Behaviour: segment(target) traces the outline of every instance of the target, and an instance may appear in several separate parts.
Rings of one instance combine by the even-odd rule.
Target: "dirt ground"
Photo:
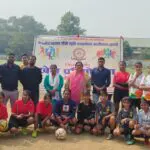
[[[67,139],[63,141],[60,141],[56,140],[55,135],[53,130],[52,130],[48,133],[41,132],[37,138],[35,139],[34,140],[31,136],[31,131],[33,128],[31,125],[29,128],[29,134],[26,136],[24,136],[20,134],[18,136],[14,137],[8,133],[2,134],[1,132],[0,135],[0,150],[52,150],[50,149],[55,150],[128,150],[150,150],[150,146],[145,146],[141,140],[136,141],[136,144],[131,146],[126,145],[123,139],[123,137],[115,138],[114,139],[110,141],[106,140],[106,136],[99,137],[101,136],[96,137],[85,133],[81,135],[77,135],[71,134],[67,135]],[[10,107],[9,103],[7,108],[10,108]],[[20,91],[20,96],[21,94],[21,89]],[[9,110],[9,115],[10,113],[10,109]]]
[[[9,134],[1,135],[0,138],[0,150],[46,150],[51,150],[49,149],[58,150],[81,150],[79,149],[88,150],[113,150],[127,150],[125,149],[132,150],[149,150],[150,148],[143,145],[143,142],[139,141],[137,141],[135,145],[129,146],[124,143],[123,138],[116,138],[110,141],[109,141],[104,138],[106,138],[105,136],[101,137],[96,137],[88,134],[76,135],[70,134],[72,135],[67,135],[67,139],[63,141],[59,141],[55,139],[54,132],[50,133],[40,133],[39,137],[35,139],[34,140],[31,136],[31,132],[28,133],[30,134],[26,136],[18,135],[17,137],[13,137]]]

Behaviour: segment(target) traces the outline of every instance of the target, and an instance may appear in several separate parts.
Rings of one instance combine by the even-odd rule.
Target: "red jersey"
[[[127,83],[130,75],[128,72],[116,72],[114,75],[114,77],[113,82],[116,83]]]
[[[39,101],[39,102],[36,108],[36,113],[42,115],[42,118],[44,118],[48,116],[51,116],[52,112],[52,104],[50,103],[46,106],[44,102],[45,101]]]
[[[6,106],[2,103],[0,103],[0,120],[4,120],[2,119],[6,120],[8,118],[8,114]]]
[[[14,105],[12,109],[12,113],[14,113],[18,115],[21,114],[25,114],[34,113],[34,104],[32,100],[30,100],[25,104],[24,105],[23,100],[17,100]]]

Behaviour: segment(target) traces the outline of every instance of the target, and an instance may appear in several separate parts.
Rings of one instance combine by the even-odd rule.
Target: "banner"
[[[121,38],[113,38],[105,37],[107,38],[99,37],[86,37],[64,36],[38,36],[35,40],[34,49],[34,53],[37,58],[37,66],[41,67],[43,75],[48,74],[50,70],[50,68],[49,70],[51,64],[56,64],[58,68],[58,72],[64,76],[64,78],[72,71],[74,70],[75,63],[78,61],[82,61],[84,66],[84,70],[88,73],[90,74],[91,69],[98,66],[97,62],[99,57],[104,57],[106,61],[105,66],[106,67],[110,69],[112,77],[118,65],[118,63],[122,58],[122,43],[123,43]]]

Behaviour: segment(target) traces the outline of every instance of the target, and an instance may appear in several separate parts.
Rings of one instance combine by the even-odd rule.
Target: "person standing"
[[[91,83],[93,86],[93,102],[96,104],[97,103],[101,92],[103,91],[107,91],[107,87],[109,87],[111,80],[111,75],[110,70],[104,67],[105,61],[106,60],[102,57],[98,58],[98,67],[94,68],[91,72]]]
[[[57,72],[57,65],[53,64],[52,64],[50,68],[51,70],[51,72],[47,75],[46,76],[44,80],[44,86],[46,91],[52,95],[52,104],[56,105],[55,104],[55,101],[60,100],[62,98],[61,94],[61,90],[63,86],[64,82],[63,77],[58,73]]]
[[[25,90],[29,90],[31,93],[31,98],[36,106],[37,102],[38,104],[39,98],[39,86],[42,80],[42,76],[41,69],[35,66],[36,60],[36,56],[30,56],[29,59],[29,63],[28,67],[26,67],[22,70],[21,75],[21,82],[23,86],[24,91]]]
[[[11,53],[10,53],[7,58],[7,63],[1,65],[0,68],[0,79],[2,90],[3,91],[5,96],[4,100],[4,104],[7,105],[8,100],[10,99],[11,109],[13,106],[13,105],[18,98],[19,95],[18,90],[18,82],[20,78],[20,67],[18,65],[14,64],[15,58],[15,54]]]
[[[129,83],[129,95],[131,99],[132,103],[132,106],[136,108],[137,106],[139,110],[140,108],[141,99],[143,92],[143,91],[140,86],[141,86],[143,79],[144,81],[145,76],[142,71],[143,66],[141,62],[136,62],[134,66],[135,66],[135,73],[130,75],[128,83]]]
[[[70,90],[71,92],[71,99],[76,102],[77,106],[79,104],[82,97],[83,92],[84,92],[90,89],[90,79],[88,74],[84,72],[83,67],[83,63],[79,61],[77,63],[76,61],[75,67],[75,71],[71,72],[68,77],[66,81],[66,83],[65,88]]]
[[[130,95],[129,94],[128,82],[130,74],[127,72],[126,71],[126,62],[124,61],[120,61],[119,64],[119,71],[117,72],[115,72],[113,80],[114,92],[114,97],[115,111],[117,115],[119,108],[119,104],[122,99],[123,98]]]
[[[28,66],[28,55],[27,54],[23,54],[21,58],[22,60],[22,64],[20,66],[21,69],[23,69]]]

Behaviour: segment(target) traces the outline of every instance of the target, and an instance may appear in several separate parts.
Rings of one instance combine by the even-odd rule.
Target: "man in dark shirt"
[[[0,80],[2,89],[5,95],[4,102],[5,106],[10,98],[10,102],[12,108],[13,106],[13,105],[18,98],[18,82],[20,78],[20,67],[18,65],[14,64],[15,58],[15,54],[11,53],[10,53],[7,58],[7,63],[1,65],[0,68]]]
[[[39,86],[42,80],[42,76],[41,69],[35,66],[36,61],[36,57],[34,56],[30,56],[29,59],[29,66],[24,68],[21,72],[21,82],[23,86],[24,90],[29,90],[31,93],[31,98],[36,106],[37,102],[38,104],[39,98]]]
[[[98,102],[99,96],[102,91],[106,91],[108,86],[109,86],[111,81],[111,77],[110,70],[104,67],[105,61],[106,60],[102,57],[101,56],[98,60],[98,67],[93,69],[91,73],[91,82],[93,86],[93,102],[96,103]]]

